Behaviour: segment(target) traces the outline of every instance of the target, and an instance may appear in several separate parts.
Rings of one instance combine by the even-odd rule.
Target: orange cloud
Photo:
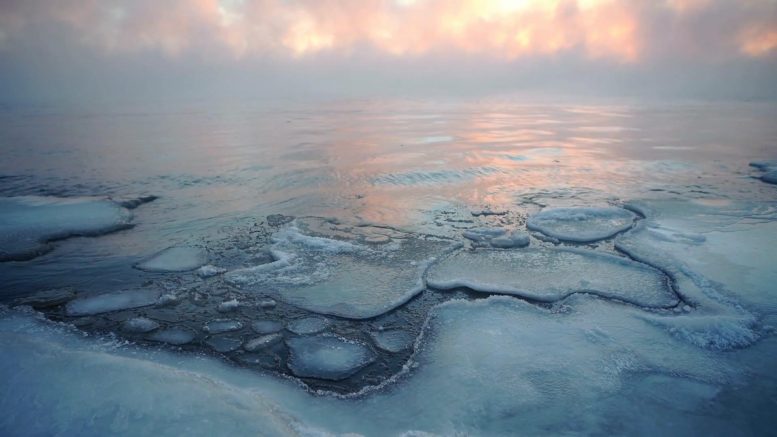
[[[161,2],[146,0],[125,1],[113,0],[61,0],[54,4],[42,0],[10,1],[0,4],[0,45],[11,46],[24,35],[24,29],[40,23],[55,22],[69,28],[77,35],[79,44],[97,47],[110,53],[156,51],[175,56],[185,53],[195,53],[205,57],[226,55],[236,58],[273,56],[304,57],[324,53],[347,55],[358,50],[368,50],[390,56],[417,56],[446,53],[483,56],[501,60],[578,53],[590,59],[603,59],[626,63],[639,62],[649,55],[682,47],[701,47],[716,53],[720,47],[738,47],[738,55],[763,56],[773,53],[777,43],[777,3],[771,0],[749,0],[738,2],[719,0],[172,0]],[[714,44],[708,41],[709,29],[702,32],[681,27],[698,25],[704,19],[693,19],[711,10],[731,15],[735,32],[720,32]],[[660,32],[676,32],[676,43],[666,43],[670,38]],[[664,29],[654,23],[656,16],[668,22]],[[671,47],[653,47],[658,40]]]

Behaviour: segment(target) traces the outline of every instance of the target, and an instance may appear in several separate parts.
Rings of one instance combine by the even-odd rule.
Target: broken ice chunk
[[[189,343],[194,340],[195,334],[187,329],[177,328],[171,328],[159,331],[158,331],[146,337],[148,340],[166,343],[173,345],[183,345]]]
[[[256,333],[261,334],[269,334],[278,332],[283,329],[283,325],[279,322],[268,320],[260,320],[252,323],[251,327]]]
[[[370,335],[377,347],[388,352],[395,353],[406,349],[410,347],[415,339],[415,336],[410,332],[399,329],[389,329],[387,330],[375,331],[370,333]]]
[[[287,330],[298,335],[307,335],[317,333],[325,330],[331,325],[331,321],[327,319],[319,317],[305,317],[307,318],[298,319],[291,322],[287,325]]]
[[[215,334],[239,330],[242,329],[243,325],[240,321],[227,319],[217,319],[219,320],[208,321],[203,327],[204,331],[211,334]]]
[[[490,239],[504,235],[507,231],[502,228],[473,228],[463,232],[463,236],[468,239],[477,242],[482,242],[490,240]]]
[[[509,234],[491,239],[490,242],[491,246],[498,248],[502,248],[506,249],[511,248],[519,248],[528,246],[530,244],[530,240],[529,235],[523,232],[518,232],[516,231]]]
[[[100,295],[78,298],[70,302],[66,306],[66,314],[69,316],[76,316],[91,315],[152,305],[156,303],[159,296],[158,292],[150,290],[127,290],[123,291],[113,292]]]
[[[135,267],[141,270],[153,272],[182,272],[196,269],[207,262],[207,256],[205,250],[198,247],[184,246],[166,248],[143,262],[137,264]]]
[[[205,344],[215,351],[221,353],[231,352],[238,349],[241,345],[243,341],[238,338],[222,337],[219,336],[215,337],[210,337],[205,340]]]
[[[218,312],[228,312],[235,311],[240,306],[240,302],[236,299],[230,299],[232,300],[225,301],[219,304],[217,308]]]
[[[125,321],[122,325],[122,330],[126,332],[133,333],[147,333],[152,331],[156,329],[160,326],[158,322],[144,317],[137,317]]]
[[[246,351],[253,352],[266,348],[281,341],[283,337],[280,333],[276,333],[274,334],[270,334],[251,339],[244,344],[243,347]]]
[[[212,265],[205,265],[197,269],[196,274],[200,277],[204,279],[219,275],[225,273],[227,269],[219,267]]]

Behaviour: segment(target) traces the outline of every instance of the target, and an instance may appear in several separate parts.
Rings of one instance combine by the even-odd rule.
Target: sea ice
[[[203,327],[204,331],[211,334],[215,334],[239,330],[243,328],[243,324],[239,320],[224,319],[220,319],[207,322]]]
[[[314,337],[299,337],[287,339],[286,343],[289,348],[290,354],[288,365],[291,371],[297,376],[333,380],[341,380],[347,378],[374,361],[375,355],[367,346],[361,343],[333,336],[316,336]]]
[[[377,347],[385,351],[393,353],[399,352],[410,347],[415,340],[415,336],[410,332],[400,329],[385,329],[387,330],[382,330],[370,332],[370,336]]]
[[[133,333],[147,333],[152,331],[156,329],[160,326],[158,322],[144,317],[137,317],[125,321],[122,325],[122,330],[126,332]]]
[[[742,306],[742,302],[765,313],[777,313],[777,303],[773,298],[773,284],[777,283],[777,271],[769,254],[777,247],[777,204],[764,202],[757,203],[718,201],[657,200],[635,202],[627,205],[645,216],[646,220],[634,229],[618,237],[615,242],[616,248],[633,258],[660,268],[672,277],[676,289],[685,301],[694,306],[694,311],[680,317],[649,317],[653,322],[665,327],[674,335],[701,347],[720,350],[748,346],[759,338],[757,318]]]
[[[70,288],[56,288],[54,289],[42,290],[33,294],[17,298],[13,300],[13,305],[27,305],[36,308],[45,308],[60,305],[74,298],[76,293]]]
[[[94,236],[130,227],[132,215],[127,209],[108,199],[93,197],[82,197],[66,198],[29,196],[0,198],[0,261],[31,259],[46,252],[50,247],[46,244],[51,241],[64,239],[73,236]]]
[[[253,352],[264,349],[275,344],[279,342],[283,339],[282,335],[278,333],[270,334],[257,337],[247,341],[243,346],[246,351]]]
[[[502,248],[506,249],[513,248],[519,248],[528,246],[530,243],[530,238],[527,233],[516,231],[514,231],[509,234],[494,238],[490,240],[491,246],[498,248]]]
[[[240,307],[240,303],[237,299],[233,299],[226,301],[220,303],[217,308],[218,311],[223,313],[235,311]]]
[[[773,170],[766,173],[765,173],[761,176],[761,180],[768,183],[773,184],[777,184],[777,170]]]
[[[126,290],[79,298],[70,301],[66,306],[66,313],[70,316],[79,316],[99,314],[114,311],[154,305],[159,297],[159,292],[150,290]]]
[[[529,217],[526,228],[560,240],[583,243],[606,239],[630,228],[637,217],[634,213],[624,209],[612,207],[581,207],[577,208],[558,208],[546,209]]]
[[[199,268],[198,268],[196,272],[198,276],[204,279],[219,275],[225,273],[227,269],[211,265],[205,265]]]
[[[164,249],[143,262],[138,263],[135,267],[141,270],[153,272],[182,272],[196,269],[207,262],[207,255],[204,249],[198,247],[186,246],[177,246]]]
[[[633,419],[646,415],[652,418],[675,411],[643,401],[642,391],[632,396],[635,378],[642,380],[645,374],[673,375],[672,380],[661,384],[663,399],[689,399],[676,406],[691,409],[695,401],[703,410],[693,409],[694,414],[672,415],[673,422],[660,430],[709,428],[730,434],[746,429],[770,429],[768,419],[753,424],[750,413],[716,420],[716,413],[707,402],[718,386],[739,380],[744,373],[736,364],[742,355],[705,353],[684,343],[641,317],[644,311],[578,294],[566,311],[549,310],[513,298],[495,297],[473,301],[454,300],[433,308],[424,327],[418,350],[390,390],[370,391],[357,402],[329,396],[313,396],[290,381],[236,368],[206,357],[145,350],[129,345],[118,347],[112,343],[96,342],[34,316],[0,310],[0,378],[6,385],[0,404],[4,413],[0,428],[8,435],[94,434],[173,435],[278,435],[311,434],[416,435],[418,430],[439,435],[511,435],[518,429],[527,434],[604,434],[616,429],[632,435],[645,430]],[[306,360],[314,370],[356,362],[355,353],[333,351]],[[761,359],[759,384],[770,390],[776,382]],[[246,353],[246,362],[273,367],[272,356]],[[315,352],[316,348],[303,341],[300,352]],[[755,347],[770,345],[768,339]],[[298,337],[289,342],[314,338]]]
[[[422,274],[431,260],[457,246],[455,242],[411,234],[400,234],[404,238],[394,238],[391,243],[379,245],[367,245],[358,243],[361,234],[349,233],[351,241],[304,234],[305,223],[298,219],[295,223],[279,231],[273,238],[274,243],[270,250],[275,262],[231,271],[224,276],[228,282],[244,289],[257,288],[257,292],[269,292],[282,301],[313,312],[355,319],[365,319],[385,313],[403,304],[424,289]]]
[[[325,330],[331,325],[331,321],[327,319],[319,317],[304,317],[306,318],[296,319],[287,324],[287,330],[298,335],[306,335],[318,333]]]
[[[515,295],[535,300],[553,302],[577,292],[584,292],[622,300],[646,307],[672,307],[679,301],[669,287],[668,278],[655,269],[628,259],[590,250],[550,248],[534,248],[509,251],[490,249],[482,249],[456,252],[431,266],[427,273],[426,279],[429,286],[438,289],[448,289],[466,287],[479,292]]]
[[[270,334],[278,332],[283,329],[283,325],[279,322],[268,320],[259,320],[254,322],[253,322],[251,326],[253,331],[259,334]]]
[[[477,242],[484,242],[496,237],[502,236],[507,232],[506,229],[500,228],[473,228],[463,232],[463,236],[468,239]]]
[[[242,340],[238,338],[225,337],[219,336],[213,336],[215,337],[210,337],[205,340],[205,344],[215,351],[221,353],[231,352],[237,350],[242,344]]]
[[[163,330],[157,331],[146,337],[148,340],[166,343],[173,345],[183,345],[189,343],[194,340],[195,334],[188,329],[178,328],[171,328]]]
[[[777,169],[777,160],[766,160],[762,161],[752,161],[749,165],[760,170],[765,171],[769,171]]]

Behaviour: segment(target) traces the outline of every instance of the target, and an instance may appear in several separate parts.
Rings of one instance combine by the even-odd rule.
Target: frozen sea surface
[[[264,107],[214,107],[177,111],[141,108],[94,113],[79,111],[0,111],[0,341],[1,435],[514,435],[517,430],[527,435],[770,435],[775,428],[777,299],[776,295],[777,189],[767,176],[774,171],[777,107],[758,103],[652,104],[536,104],[503,99],[462,102],[356,102]]]
[[[30,196],[0,198],[0,261],[29,259],[44,253],[50,249],[49,242],[75,236],[94,236],[129,227],[132,216],[128,210],[119,204],[108,199],[83,197],[69,198]]]

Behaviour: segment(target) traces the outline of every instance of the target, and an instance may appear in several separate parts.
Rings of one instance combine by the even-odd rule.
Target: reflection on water
[[[145,111],[105,113],[70,112],[0,113],[0,194],[107,195],[156,194],[161,200],[136,210],[136,226],[131,235],[118,233],[85,243],[74,240],[57,249],[58,261],[47,267],[47,257],[37,260],[35,268],[51,276],[73,267],[103,271],[120,270],[126,261],[170,245],[208,237],[237,219],[260,218],[273,213],[346,217],[414,229],[434,230],[437,213],[487,208],[527,212],[548,204],[594,204],[680,191],[691,197],[723,198],[736,193],[755,198],[773,197],[772,187],[749,180],[747,161],[772,156],[777,139],[777,108],[761,104],[613,105],[532,105],[513,102],[472,102],[424,103],[412,102],[352,102],[278,108],[236,108],[165,112]],[[24,283],[9,276],[10,287]]]

